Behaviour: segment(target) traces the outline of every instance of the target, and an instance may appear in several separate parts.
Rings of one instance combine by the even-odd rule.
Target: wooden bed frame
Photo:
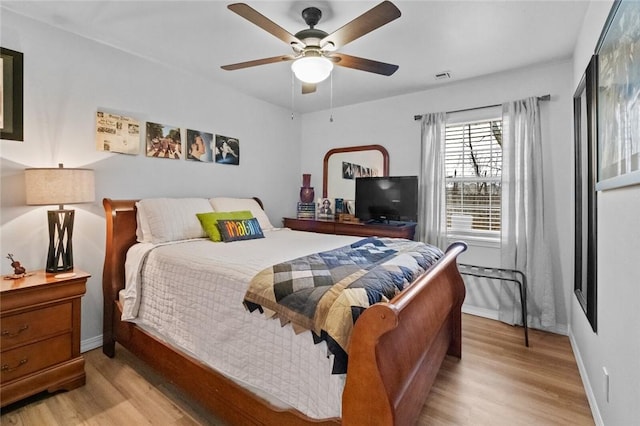
[[[126,252],[136,241],[136,223],[135,200],[121,200],[103,199],[106,218],[106,248],[103,275],[104,315],[103,353],[114,358],[116,341],[154,368],[220,418],[233,424],[298,425],[302,424],[387,425],[414,425],[446,354],[461,358],[461,308],[465,295],[465,288],[457,267],[456,257],[466,249],[465,243],[453,243],[441,260],[389,303],[379,303],[367,309],[359,318],[355,325],[350,346],[346,383],[342,398],[342,418],[316,421],[295,410],[282,410],[246,390],[196,359],[164,343],[130,322],[120,321],[122,307],[118,301],[118,293],[124,286],[124,268]]]

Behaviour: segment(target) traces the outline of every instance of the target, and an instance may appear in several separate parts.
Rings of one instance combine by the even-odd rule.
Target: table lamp
[[[59,164],[59,168],[31,168],[25,170],[26,205],[59,205],[59,210],[48,210],[49,244],[46,268],[46,272],[61,272],[73,269],[73,260],[72,239],[74,215],[74,210],[64,208],[64,204],[89,203],[95,201],[94,180],[94,170],[71,168],[63,168],[63,164]]]

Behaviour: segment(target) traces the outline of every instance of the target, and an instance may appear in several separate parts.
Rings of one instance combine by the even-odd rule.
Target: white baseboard
[[[473,315],[495,320],[499,321],[499,312],[496,310],[484,308],[463,304],[462,308],[462,312]],[[557,334],[564,335],[568,335],[567,326],[563,324],[557,324],[553,327],[543,329],[543,331],[548,331]]]
[[[494,310],[490,309],[482,308],[474,306],[471,306],[463,304],[462,308],[462,312],[465,313],[490,319],[499,320],[498,312]]]
[[[103,344],[103,335],[99,335],[85,340],[80,341],[80,349],[81,353],[82,353],[101,347]]]
[[[595,395],[591,384],[577,344],[570,327],[568,335],[570,340],[571,345],[576,361],[586,394],[596,426],[604,426],[604,422],[601,416]]]

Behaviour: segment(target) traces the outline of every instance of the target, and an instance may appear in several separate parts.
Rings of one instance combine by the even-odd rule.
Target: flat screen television
[[[417,222],[418,198],[418,181],[417,176],[388,176],[386,177],[368,177],[356,178],[355,189],[355,214],[361,221],[389,223],[390,221]]]

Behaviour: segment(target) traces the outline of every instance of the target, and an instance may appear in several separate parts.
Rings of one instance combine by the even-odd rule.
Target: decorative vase
[[[300,190],[300,201],[304,203],[309,203],[313,202],[315,197],[314,188],[310,187],[310,183],[311,175],[309,174],[303,174],[303,185]]]

